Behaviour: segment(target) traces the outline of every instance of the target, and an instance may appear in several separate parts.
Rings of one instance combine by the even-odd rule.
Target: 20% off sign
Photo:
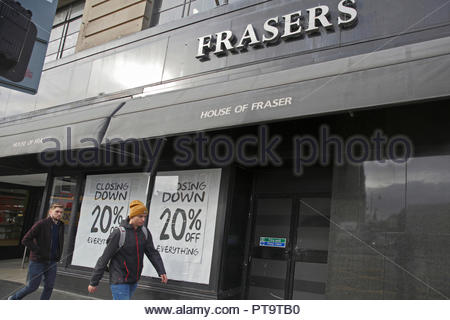
[[[98,205],[93,208],[92,215],[94,218],[93,223],[91,227],[91,233],[97,233],[99,230],[103,233],[111,233],[115,229],[122,223],[123,219],[121,214],[124,209],[124,206],[114,205],[115,206],[106,205],[100,206],[102,205]]]
[[[160,220],[165,221],[159,237],[160,240],[168,240],[172,237],[173,239],[178,241],[183,239],[187,242],[193,242],[197,243],[201,236],[201,230],[202,224],[201,217],[202,209],[189,209],[187,213],[185,209],[181,208],[177,208],[172,212],[171,208],[167,208],[161,213]]]

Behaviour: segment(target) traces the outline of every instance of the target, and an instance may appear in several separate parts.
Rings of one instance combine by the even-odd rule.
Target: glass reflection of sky
[[[391,161],[387,161],[383,164],[373,161],[364,163],[363,168],[363,180],[365,192],[366,219],[373,220],[383,220],[393,215],[399,214],[404,208],[405,183],[406,181],[405,164],[397,164]]]
[[[393,215],[399,214],[407,207],[423,204],[431,204],[435,205],[450,202],[450,156],[434,156],[432,157],[423,157],[411,159],[407,164],[398,164],[391,161],[387,161],[382,164],[375,161],[367,162],[363,164],[363,186],[365,190],[366,217],[373,220],[386,219]]]

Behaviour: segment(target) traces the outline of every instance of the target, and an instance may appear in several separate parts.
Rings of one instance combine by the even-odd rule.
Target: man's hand
[[[95,292],[97,288],[98,287],[89,285],[88,288],[89,293],[95,293]]]
[[[167,278],[166,274],[163,274],[159,277],[161,277],[161,282],[166,284],[168,282],[168,278]]]

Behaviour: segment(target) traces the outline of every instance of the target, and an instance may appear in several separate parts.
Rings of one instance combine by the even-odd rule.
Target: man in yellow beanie
[[[127,300],[131,299],[141,275],[143,267],[143,257],[144,252],[155,268],[163,283],[167,283],[168,279],[165,270],[163,262],[159,253],[154,247],[151,234],[144,225],[148,211],[144,204],[139,200],[135,200],[130,203],[128,218],[123,222],[119,228],[113,231],[107,240],[107,245],[102,255],[98,260],[95,267],[87,290],[91,293],[95,292],[106,268],[109,262],[110,284],[111,291],[114,300]]]

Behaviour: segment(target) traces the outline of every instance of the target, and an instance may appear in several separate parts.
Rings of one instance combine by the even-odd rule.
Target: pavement
[[[24,264],[22,269],[22,259],[14,259],[10,260],[0,260],[0,300],[6,300],[11,295],[20,289],[25,286],[28,266],[28,262]],[[96,298],[79,295],[75,293],[54,289],[50,300],[96,300]],[[24,300],[39,300],[43,288],[41,285],[38,290],[25,297]]]

